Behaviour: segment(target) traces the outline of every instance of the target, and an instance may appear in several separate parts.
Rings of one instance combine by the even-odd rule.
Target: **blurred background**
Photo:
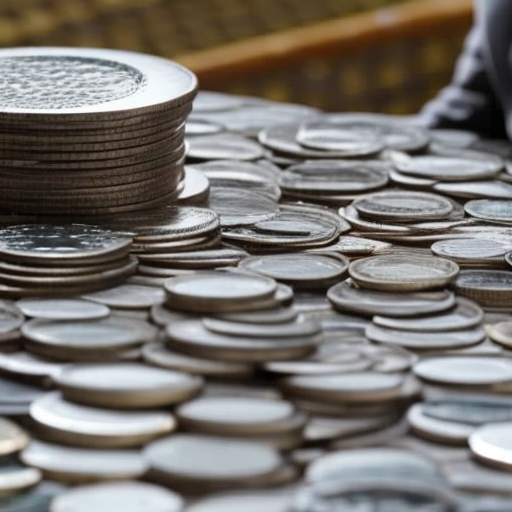
[[[472,0],[0,0],[0,47],[35,45],[102,47],[141,51],[174,59],[186,65],[199,75],[201,88],[266,97],[270,99],[308,104],[330,111],[369,111],[402,114],[415,112],[449,80],[464,37],[472,22]]]

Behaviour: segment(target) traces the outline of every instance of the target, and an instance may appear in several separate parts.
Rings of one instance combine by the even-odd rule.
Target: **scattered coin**
[[[165,295],[164,291],[155,287],[136,285],[124,284],[117,287],[101,291],[88,294],[84,296],[85,299],[108,306],[112,308],[131,309],[140,309],[149,308],[155,304],[163,303],[165,299]]]
[[[40,483],[42,476],[41,472],[35,468],[27,467],[21,465],[17,462],[8,458],[3,458],[0,464],[0,497],[4,497],[16,494],[31,488]]]
[[[98,319],[106,317],[110,315],[110,309],[106,306],[89,301],[80,299],[58,299],[36,298],[26,298],[18,300],[16,304],[21,311],[28,317],[55,320],[81,320]]]

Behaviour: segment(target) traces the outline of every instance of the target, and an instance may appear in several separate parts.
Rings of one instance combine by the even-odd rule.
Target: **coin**
[[[166,342],[171,348],[189,355],[224,361],[244,362],[246,363],[285,360],[303,357],[313,352],[319,342],[320,336],[299,336],[285,338],[267,337],[261,338],[221,335],[208,330],[200,320],[188,320],[166,326],[166,332],[169,338]]]
[[[3,457],[14,454],[22,450],[26,447],[30,440],[26,432],[15,423],[5,418],[0,418],[0,455]]]
[[[410,222],[426,220],[437,220],[446,218],[453,210],[453,205],[449,200],[441,196],[422,192],[398,191],[394,192],[378,192],[353,201],[353,206],[363,215],[371,219],[385,220],[397,222]]]
[[[437,256],[443,257],[451,259],[461,265],[483,265],[490,264],[493,266],[498,267],[503,264],[505,255],[511,250],[511,245],[504,240],[494,240],[482,238],[460,238],[439,241],[434,243],[431,247],[432,252]]]
[[[64,512],[70,510],[77,512],[85,512],[92,507],[98,512],[117,510],[122,510],[126,512],[178,512],[183,511],[184,501],[177,493],[152,484],[134,481],[117,482],[86,485],[70,489],[55,498],[52,502],[50,508],[51,512]]]
[[[490,181],[468,181],[452,183],[439,183],[434,185],[433,189],[438,192],[455,197],[475,199],[483,198],[488,199],[512,199],[512,184],[496,180]]]
[[[52,380],[54,376],[58,375],[62,370],[65,365],[49,360],[43,359],[24,351],[18,351],[7,354],[0,353],[0,369],[5,375],[20,379],[47,387]]]
[[[54,320],[81,320],[98,319],[106,317],[110,315],[110,309],[104,305],[81,299],[58,299],[36,298],[25,298],[16,302],[17,307],[28,317],[49,319]]]
[[[508,200],[486,199],[476,200],[468,201],[464,206],[465,211],[471,216],[491,221],[508,222],[512,222],[512,201]]]
[[[512,273],[504,270],[462,270],[454,282],[454,288],[457,293],[477,302],[484,307],[489,306],[493,307],[507,306],[512,299]]]
[[[246,274],[214,272],[203,272],[192,275],[172,278],[166,281],[165,286],[168,303],[178,309],[189,310],[195,312],[225,312],[243,310],[245,305],[250,306],[250,302],[272,298],[276,290],[276,284],[274,280],[267,277]]]
[[[131,238],[98,227],[76,224],[60,225],[49,225],[30,224],[0,228],[0,256],[10,261],[21,261],[34,264],[43,264],[58,263],[62,265],[89,262],[97,263],[111,260],[131,245]]]
[[[293,254],[255,256],[246,258],[239,263],[240,268],[282,281],[297,288],[310,288],[317,289],[321,287],[327,287],[336,282],[340,281],[345,276],[348,266],[348,260],[343,256],[339,255],[336,259],[318,254],[293,253]]]
[[[497,398],[486,398],[478,396],[474,397],[460,397],[448,399],[442,399],[424,402],[422,405],[424,414],[430,417],[442,420],[465,423],[470,425],[477,426],[488,423],[495,423],[504,422],[512,420],[512,404]]]
[[[59,358],[71,358],[96,354],[106,354],[139,346],[146,341],[152,341],[156,336],[157,330],[148,323],[131,319],[110,317],[106,319],[83,321],[59,321],[43,319],[33,319],[23,325],[22,330],[23,334],[30,342],[30,347],[39,353]]]
[[[371,290],[356,287],[349,279],[332,287],[327,291],[327,296],[333,306],[342,311],[350,311],[364,315],[373,316],[378,314],[396,317],[413,317],[430,314],[441,313],[451,308],[455,303],[455,298],[452,292],[447,290],[428,292],[407,292],[397,293]]]
[[[483,312],[479,306],[475,303],[462,298],[459,298],[454,309],[437,315],[420,318],[408,319],[399,319],[386,317],[378,315],[373,317],[373,322],[377,325],[388,328],[416,332],[440,332],[453,331],[475,327],[481,324],[483,317]]]
[[[163,290],[155,287],[124,284],[119,286],[98,292],[84,295],[84,298],[90,301],[105,305],[112,308],[131,309],[142,309],[149,308],[155,304],[163,303],[165,299],[165,294]]]
[[[506,347],[512,346],[512,322],[508,321],[503,322],[499,322],[487,327],[487,331],[490,338],[494,341]]]
[[[509,432],[510,432],[511,422],[505,422],[494,424],[484,425],[474,431],[469,438],[469,446],[473,455],[480,461],[487,465],[503,470],[510,471],[512,464],[512,457]]]
[[[416,363],[413,368],[414,373],[421,378],[426,380],[443,384],[466,386],[482,386],[505,383],[512,379],[512,361],[506,358],[487,356],[440,356],[436,357],[426,358]]]
[[[251,442],[187,434],[180,434],[158,440],[151,443],[144,449],[144,456],[149,461],[152,472],[157,475],[158,480],[163,481],[175,488],[182,487],[194,488],[198,491],[205,489],[227,487],[231,488],[255,480],[262,482],[269,481],[276,472],[282,467],[283,461],[279,454],[271,448],[264,445]],[[223,461],[222,464],[211,464],[214,460]]]
[[[360,286],[374,290],[393,291],[403,291],[412,292],[438,288],[446,285],[460,272],[457,264],[447,259],[409,254],[400,255],[382,255],[365,258],[352,262],[349,267],[349,273],[352,279]]]
[[[40,471],[34,468],[25,467],[14,461],[9,458],[4,458],[0,464],[0,497],[4,497],[16,494],[36,486],[41,480],[42,476]]]
[[[58,392],[51,392],[33,402],[30,407],[30,417],[34,422],[39,434],[49,441],[74,446],[81,446],[89,448],[117,448],[137,446],[147,443],[154,438],[171,432],[177,427],[173,416],[169,413],[164,411],[120,411],[96,408],[75,404],[64,400]]]
[[[215,134],[211,135],[197,136],[188,138],[188,145],[187,156],[190,158],[204,160],[226,159],[241,160],[256,160],[263,157],[263,149],[258,143],[239,135],[229,134]]]
[[[100,407],[108,407],[132,409],[165,406],[187,400],[195,396],[200,390],[202,386],[202,380],[197,377],[193,377],[185,373],[152,367],[137,363],[124,363],[106,364],[69,365],[55,379],[57,385],[62,392],[65,399],[73,402]]]
[[[45,478],[71,484],[80,484],[97,481],[113,480],[142,477],[146,472],[148,467],[140,452],[136,450],[104,450],[69,447],[33,440],[21,454],[21,460],[29,466],[40,470]]]
[[[501,169],[501,165],[493,160],[487,161],[480,159],[475,159],[451,157],[446,157],[430,155],[411,157],[406,163],[397,164],[398,171],[414,176],[450,182],[465,182],[473,180],[481,180],[491,178],[498,174]]]
[[[482,327],[476,327],[461,330],[444,332],[416,332],[382,327],[375,324],[372,324],[365,329],[365,336],[369,339],[375,342],[393,346],[397,346],[412,350],[422,351],[435,350],[461,349],[474,346],[482,342],[485,338],[486,333]]]
[[[38,512],[44,510],[49,510],[49,505],[53,498],[65,490],[63,486],[53,482],[42,482],[32,488],[16,494],[4,497],[0,497],[0,505],[5,512]]]

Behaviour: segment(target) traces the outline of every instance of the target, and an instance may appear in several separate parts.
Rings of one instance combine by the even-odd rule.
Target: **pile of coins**
[[[12,512],[30,511],[225,512],[244,510],[283,512],[365,511],[434,512],[509,512],[512,508],[512,191],[512,145],[463,131],[429,130],[414,125],[412,119],[372,114],[325,114],[307,107],[201,91],[186,126],[187,158],[184,187],[177,202],[137,213],[100,211],[95,226],[23,216],[0,216],[0,327],[0,509]]]
[[[175,201],[183,182],[185,119],[190,112],[198,81],[191,72],[176,64],[160,58],[128,52],[93,49],[35,48],[0,50],[0,66],[2,70],[0,101],[0,128],[2,143],[0,150],[0,210],[18,213],[76,215],[86,216],[151,209]]]

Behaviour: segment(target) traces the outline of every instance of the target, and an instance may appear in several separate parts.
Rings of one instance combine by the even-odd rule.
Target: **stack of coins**
[[[197,86],[196,77],[183,67],[164,59],[128,52],[106,50],[50,48],[22,48],[1,51],[2,91],[0,98],[0,130],[3,139],[0,151],[0,209],[9,212],[90,216],[149,209],[168,204],[176,199],[183,180],[185,120],[191,109]]]

